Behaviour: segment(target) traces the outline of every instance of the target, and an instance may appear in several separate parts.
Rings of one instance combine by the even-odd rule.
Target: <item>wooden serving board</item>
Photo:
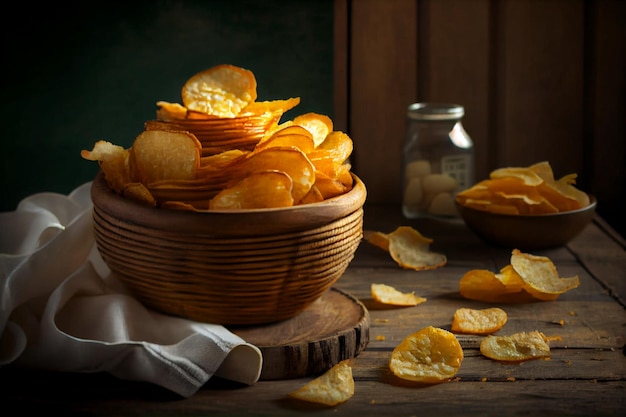
[[[263,355],[263,364],[260,379],[265,380],[289,379],[320,374],[342,360],[356,357],[369,343],[369,314],[365,306],[356,298],[345,292],[333,287],[327,291],[317,300],[298,315],[285,321],[266,325],[247,327],[230,327],[231,331],[259,348]]]

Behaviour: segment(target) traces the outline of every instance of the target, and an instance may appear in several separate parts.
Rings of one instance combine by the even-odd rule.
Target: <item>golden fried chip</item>
[[[422,270],[428,270],[443,267],[447,262],[446,256],[442,254],[430,251],[430,245],[434,240],[425,237],[417,230],[408,226],[400,226],[388,235],[389,241],[389,252],[391,256],[396,262],[400,266],[407,269]]]
[[[298,133],[285,134],[278,131],[270,137],[260,142],[256,145],[255,150],[257,151],[271,147],[293,147],[297,148],[306,154],[314,150],[315,147],[312,136],[307,130],[306,134]]]
[[[459,369],[464,357],[462,348],[454,334],[443,329],[429,326],[407,336],[392,352],[389,364],[390,369],[397,377],[407,380],[428,383],[436,383],[445,381],[455,376]]]
[[[506,294],[506,289],[503,283],[497,279],[494,272],[484,269],[475,269],[467,272],[463,275],[459,283],[459,291],[461,296],[467,299],[490,302],[498,302],[503,295]]]
[[[333,131],[333,122],[328,116],[311,112],[297,116],[293,119],[293,123],[306,128],[313,136],[316,147],[320,145],[326,138],[329,133]]]
[[[288,207],[293,206],[294,202],[292,195],[292,180],[286,173],[279,171],[263,171],[252,173],[234,185],[218,193],[209,203],[209,210],[253,209],[279,207]]]
[[[387,234],[379,231],[367,230],[363,230],[363,237],[367,242],[384,250],[388,252],[389,250],[389,238]]]
[[[509,293],[513,293],[518,292],[524,290],[526,286],[521,276],[517,273],[513,267],[509,264],[502,268],[500,272],[495,274],[495,278],[503,284],[505,288],[505,292]]]
[[[92,151],[84,150],[81,151],[82,158],[92,161],[98,161],[101,168],[104,174],[105,180],[111,189],[120,194],[129,183],[133,182],[131,177],[129,163],[129,151],[121,146],[113,144],[104,140],[100,140],[95,143]]]
[[[526,292],[515,286],[507,287],[506,277],[501,277],[493,272],[485,269],[475,269],[467,272],[463,275],[459,283],[459,291],[461,296],[467,299],[492,303],[519,303],[531,301],[532,297]]]
[[[481,353],[488,358],[500,361],[508,361],[517,362],[548,357],[550,356],[550,348],[548,344],[548,340],[544,334],[538,331],[522,332],[513,334],[509,336],[495,336],[491,335],[486,337],[481,341],[480,348]]]
[[[298,97],[283,100],[263,101],[255,101],[251,102],[241,110],[239,116],[243,116],[258,115],[269,112],[282,114],[295,107],[300,103],[300,98]]]
[[[503,178],[517,178],[521,180],[525,185],[532,186],[536,186],[542,183],[543,179],[532,169],[529,167],[507,167],[494,170],[490,173],[490,178],[494,179]]]
[[[316,171],[315,178],[315,185],[325,199],[332,198],[346,193],[349,189],[342,182],[334,178],[329,177],[322,172]]]
[[[306,204],[317,203],[323,201],[324,201],[324,197],[319,190],[314,184],[306,195],[298,202],[295,204]]]
[[[195,178],[197,170],[200,164],[200,155],[201,145],[197,138],[189,132],[150,130],[141,133],[135,140],[130,150],[131,173],[137,176],[138,180],[150,188],[150,183],[161,180],[187,180]]]
[[[156,206],[157,203],[154,197],[150,192],[145,186],[144,184],[135,182],[136,183],[127,183],[122,192],[123,196],[136,201],[142,203],[152,206]]]
[[[579,286],[579,277],[561,278],[553,262],[547,257],[543,256],[539,256],[523,253],[516,248],[512,252],[510,264],[524,282],[524,289],[536,298],[547,301],[554,300],[560,295],[570,290]]]
[[[338,131],[332,131],[328,133],[323,141],[317,145],[317,149],[329,151],[329,156],[332,161],[339,165],[344,163],[350,156],[353,150],[353,143],[351,138],[345,133]]]
[[[168,121],[185,120],[187,116],[188,109],[180,104],[178,103],[172,103],[164,101],[159,101],[156,103],[158,107],[157,112],[157,119],[163,121]]]
[[[302,151],[293,147],[272,147],[247,154],[245,160],[237,164],[231,169],[226,170],[225,174],[230,175],[231,178],[240,179],[254,172],[272,170],[281,171],[287,174],[293,181],[292,191],[293,201],[298,202],[309,192],[316,179],[314,166]]]
[[[182,89],[182,96],[183,104],[187,109],[225,118],[232,118],[238,115],[249,104],[256,101],[257,95],[257,86],[256,79],[252,71],[229,64],[222,64],[202,71],[194,75],[186,81]]]
[[[334,406],[342,403],[348,400],[354,395],[355,387],[352,372],[352,368],[348,360],[344,360],[335,365],[323,374],[295,391],[288,393],[290,397],[310,402],[317,403],[329,406]]]
[[[371,295],[374,301],[384,304],[399,306],[414,306],[427,301],[427,299],[414,294],[414,292],[408,293],[404,293],[389,285],[373,283],[371,286]]]
[[[460,308],[455,311],[451,328],[452,332],[457,332],[471,334],[484,335],[493,333],[499,330],[506,324],[508,317],[506,312],[500,308],[495,307],[484,309]]]

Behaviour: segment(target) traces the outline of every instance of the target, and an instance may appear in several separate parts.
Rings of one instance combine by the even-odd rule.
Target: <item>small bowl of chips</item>
[[[541,162],[528,167],[503,168],[492,171],[489,179],[481,181],[472,187],[459,193],[456,198],[457,208],[466,225],[481,238],[494,245],[525,250],[545,249],[563,246],[582,231],[593,219],[597,204],[596,198],[574,187],[576,174],[570,174],[555,180],[549,162]]]

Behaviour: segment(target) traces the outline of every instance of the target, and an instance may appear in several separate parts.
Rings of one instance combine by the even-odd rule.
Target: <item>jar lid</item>
[[[407,116],[411,119],[416,120],[438,121],[443,120],[458,120],[464,116],[464,107],[458,104],[446,103],[415,103],[408,106]]]

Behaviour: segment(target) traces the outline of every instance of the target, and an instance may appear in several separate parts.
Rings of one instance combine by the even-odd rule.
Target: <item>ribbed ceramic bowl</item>
[[[339,279],[352,259],[362,237],[363,225],[363,206],[366,196],[365,185],[354,175],[354,187],[349,193],[322,202],[286,208],[230,211],[192,212],[155,208],[142,205],[113,193],[100,172],[94,180],[91,193],[94,206],[94,229],[97,246],[104,260],[112,270],[117,272],[139,300],[149,307],[162,312],[194,320],[226,325],[250,325],[274,322],[294,317],[317,299]]]
[[[464,206],[457,203],[457,207],[461,216],[469,228],[484,240],[497,246],[527,250],[547,249],[562,246],[578,235],[592,220],[595,213],[597,202],[594,196],[590,196],[590,204],[586,207],[576,210],[551,214],[531,215],[512,215],[493,213]]]

